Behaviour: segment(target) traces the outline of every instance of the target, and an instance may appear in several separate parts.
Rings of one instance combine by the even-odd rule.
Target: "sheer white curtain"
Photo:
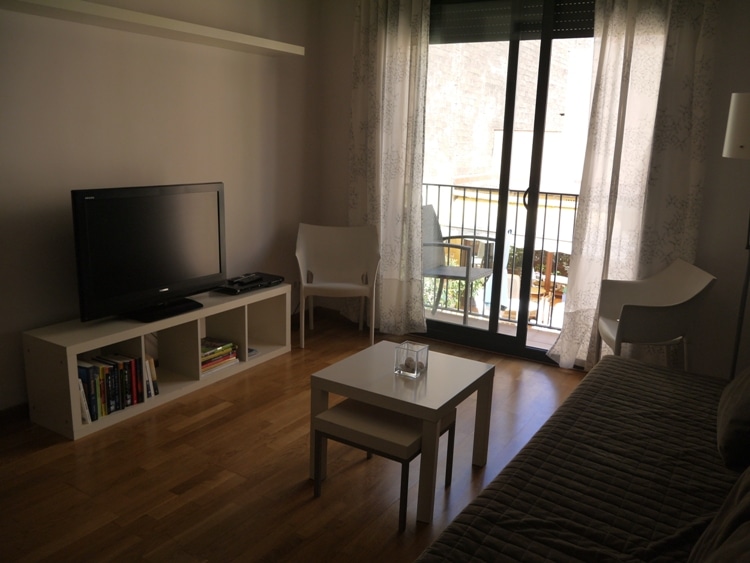
[[[381,264],[379,277],[378,312],[380,330],[394,335],[426,330],[422,297],[421,252],[421,200],[422,164],[430,0],[358,0],[355,17],[354,75],[353,81],[349,216],[350,224],[372,224],[378,227],[381,244]]]
[[[599,293],[602,278],[636,279],[659,271],[678,257],[693,262],[698,229],[703,184],[709,96],[717,0],[602,0],[597,2],[595,32],[595,77],[589,133],[571,260],[562,333],[548,354],[564,367],[583,365],[587,370],[596,361],[599,341],[596,326]],[[641,350],[639,355],[655,353]]]

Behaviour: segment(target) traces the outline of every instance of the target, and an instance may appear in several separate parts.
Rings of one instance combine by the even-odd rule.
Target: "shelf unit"
[[[54,18],[173,39],[259,54],[304,56],[305,51],[304,47],[267,39],[135,11],[95,3],[83,0],[0,0],[0,8]]]
[[[207,293],[192,297],[204,306],[198,310],[150,323],[119,319],[86,322],[74,320],[26,332],[22,336],[30,414],[33,422],[71,439],[75,440],[112,426],[193,391],[239,373],[291,350],[290,284],[280,285],[235,296]],[[157,375],[159,394],[146,399],[141,403],[116,411],[87,424],[82,422],[78,383],[78,360],[105,353],[116,353],[144,359],[154,342],[158,361]],[[204,335],[237,343],[239,362],[202,375],[200,361],[200,341]],[[249,357],[249,347],[258,351]]]

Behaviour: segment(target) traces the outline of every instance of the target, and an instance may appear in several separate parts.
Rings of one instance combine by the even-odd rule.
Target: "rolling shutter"
[[[520,4],[520,15],[515,19],[521,39],[541,39],[542,16],[544,0],[524,0],[516,2],[512,0],[432,0],[430,18],[430,43],[461,43],[509,40],[512,28],[512,7],[514,3]],[[592,37],[594,28],[594,8],[595,0],[554,0],[555,12],[553,38]]]

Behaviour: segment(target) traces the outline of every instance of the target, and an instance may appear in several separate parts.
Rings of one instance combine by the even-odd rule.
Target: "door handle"
[[[526,209],[528,209],[528,200],[529,192],[530,188],[526,188],[528,189],[524,192],[523,199],[523,204]]]

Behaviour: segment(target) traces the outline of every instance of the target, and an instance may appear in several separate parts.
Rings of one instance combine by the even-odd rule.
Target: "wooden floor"
[[[74,443],[21,419],[5,423],[0,440],[0,561],[327,561],[412,561],[469,501],[503,468],[580,381],[581,373],[431,341],[431,349],[496,364],[488,466],[477,470],[471,466],[474,395],[458,408],[453,482],[449,489],[442,489],[446,436],[441,438],[434,522],[430,525],[415,522],[419,458],[411,463],[407,529],[398,535],[399,464],[377,457],[367,460],[364,453],[333,442],[329,443],[328,477],[317,500],[308,477],[309,375],[369,345],[367,333],[332,314],[318,315],[315,330],[306,333],[306,349],[299,350],[297,333],[293,330],[293,352]]]

